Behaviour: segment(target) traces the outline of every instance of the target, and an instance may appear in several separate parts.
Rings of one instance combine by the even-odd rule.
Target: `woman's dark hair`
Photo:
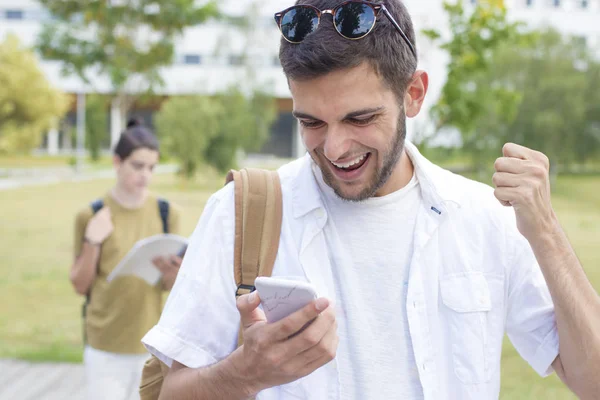
[[[138,118],[131,118],[127,123],[127,127],[126,131],[122,133],[118,142],[114,149],[114,154],[120,157],[121,161],[127,158],[136,150],[142,148],[159,151],[159,144],[155,135],[146,127],[144,125],[142,120]]]
[[[365,62],[369,63],[398,98],[402,99],[409,82],[417,67],[417,60],[389,20],[381,13],[372,32],[360,40],[350,40],[342,37],[334,29],[330,18],[323,18],[316,31],[310,34],[299,44],[290,44],[282,37],[279,56],[284,73],[288,79],[299,81],[317,78],[334,71],[356,67]],[[414,29],[409,13],[401,0],[374,0],[375,3],[384,4],[412,43],[416,46]],[[314,6],[321,10],[335,8],[342,0],[298,0],[295,4],[306,4]]]
[[[127,123],[126,128],[127,129],[137,126],[143,126],[144,124],[142,119],[138,117],[133,117],[129,119]]]

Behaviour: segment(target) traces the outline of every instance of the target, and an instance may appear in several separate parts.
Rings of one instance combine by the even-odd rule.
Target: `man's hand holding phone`
[[[248,295],[240,296],[237,301],[237,307],[240,314],[243,331],[244,344],[234,352],[230,358],[237,378],[244,382],[245,386],[253,389],[249,395],[253,395],[264,389],[288,383],[306,376],[335,358],[339,340],[334,308],[326,298],[318,298],[288,316],[273,323],[268,323],[264,312],[259,307],[261,300],[259,295],[256,291]]]

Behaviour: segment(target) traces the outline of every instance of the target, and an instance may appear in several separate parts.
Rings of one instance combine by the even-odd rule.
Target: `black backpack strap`
[[[170,209],[169,203],[167,200],[159,198],[158,201],[158,205],[163,228],[163,233],[169,233],[168,219],[169,217],[169,207]]]
[[[98,199],[96,200],[90,204],[90,206],[93,212],[93,214],[95,214],[101,209],[104,207],[104,204],[102,199]]]

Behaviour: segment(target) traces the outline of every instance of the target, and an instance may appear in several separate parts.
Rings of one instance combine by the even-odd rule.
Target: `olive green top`
[[[142,279],[133,276],[119,277],[107,283],[106,278],[138,240],[164,232],[156,196],[150,194],[141,207],[134,209],[124,208],[108,194],[103,199],[104,205],[110,208],[114,230],[101,246],[98,274],[92,283],[90,302],[87,307],[85,322],[85,331],[88,344],[95,349],[117,353],[139,354],[147,351],[140,342],[146,332],[158,322],[162,307],[162,283],[152,286]],[[94,213],[89,205],[77,214],[75,228],[75,240],[74,247],[76,256],[80,253],[87,225]],[[168,223],[169,233],[180,234],[180,209],[170,202]]]

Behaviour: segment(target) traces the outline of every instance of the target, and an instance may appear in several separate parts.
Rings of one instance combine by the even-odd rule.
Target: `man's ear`
[[[419,70],[414,73],[414,74],[407,88],[404,99],[404,104],[406,116],[411,118],[417,116],[419,113],[423,104],[428,88],[429,78],[428,80],[428,75],[425,71]]]

